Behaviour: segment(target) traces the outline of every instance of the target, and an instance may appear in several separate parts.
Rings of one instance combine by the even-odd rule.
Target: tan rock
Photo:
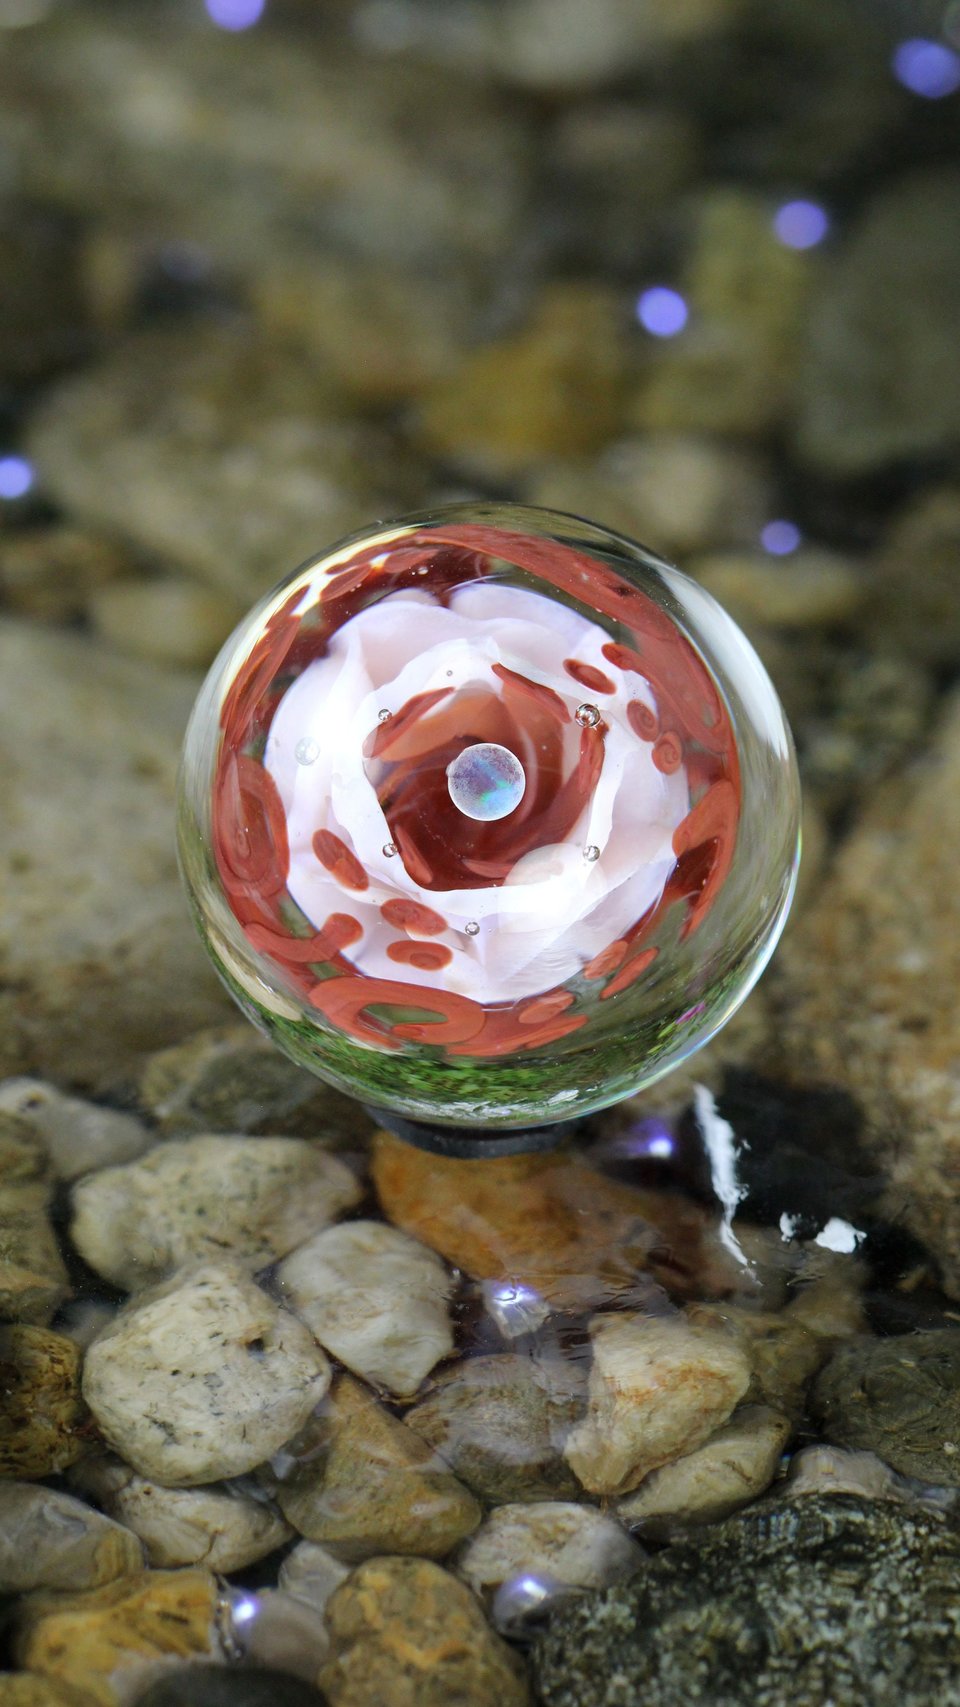
[[[679,1314],[658,1318],[625,1313],[595,1317],[592,1323],[593,1359],[586,1419],[570,1434],[564,1454],[585,1488],[596,1494],[627,1493],[652,1471],[699,1446],[729,1416],[750,1385],[750,1366],[742,1350],[725,1334],[698,1326]]]
[[[849,628],[857,621],[870,585],[849,561],[827,550],[803,547],[788,558],[778,560],[761,553],[717,554],[693,559],[685,567],[748,632],[769,627],[797,632],[827,628]]]
[[[0,1478],[33,1479],[58,1473],[69,1466],[87,1449],[91,1418],[80,1392],[80,1352],[72,1340],[39,1326],[0,1326],[0,1379],[5,1404],[0,1408]]]
[[[257,1667],[274,1667],[274,1676],[289,1673],[315,1684],[320,1669],[329,1652],[329,1638],[322,1609],[279,1589],[266,1588],[251,1597],[243,1596],[241,1603],[245,1615],[249,1604],[253,1603],[253,1615],[238,1622],[234,1608],[235,1633],[247,1659]]]
[[[531,319],[520,331],[473,351],[424,398],[419,415],[418,437],[428,453],[485,475],[514,473],[546,458],[591,452],[615,435],[620,424],[623,356],[618,327],[618,306],[608,288],[590,284],[556,283],[547,288]]]
[[[197,1485],[244,1473],[263,1462],[301,1427],[330,1384],[330,1365],[306,1328],[269,1298],[239,1267],[225,1262],[201,1264],[178,1272],[167,1282],[138,1297],[88,1348],[84,1368],[84,1394],[106,1441],[139,1473],[164,1485]]]
[[[69,1291],[68,1280],[48,1213],[50,1195],[47,1156],[28,1123],[4,1109],[0,1098],[0,1319],[46,1325]]]
[[[107,536],[65,525],[58,525],[26,530],[0,541],[0,584],[6,605],[18,613],[40,621],[70,621],[82,615],[95,591],[131,569],[130,553]]]
[[[32,1594],[20,1603],[15,1654],[24,1667],[83,1690],[98,1707],[124,1707],[157,1670],[157,1662],[202,1658],[223,1658],[218,1631],[219,1587],[213,1573],[195,1570],[176,1572],[145,1572],[91,1591],[73,1595]]]
[[[563,1584],[583,1588],[601,1588],[631,1576],[643,1565],[644,1553],[615,1519],[583,1504],[556,1502],[504,1505],[495,1509],[457,1555],[456,1572],[483,1599],[514,1575],[532,1573]]]
[[[409,1236],[378,1221],[354,1221],[317,1233],[282,1262],[277,1277],[284,1298],[326,1349],[359,1376],[402,1397],[411,1397],[434,1365],[454,1349],[448,1302],[454,1283],[436,1254]]]
[[[88,1505],[49,1487],[23,1482],[0,1482],[0,1592],[10,1594],[41,1588],[67,1590],[93,1588],[143,1568],[143,1551],[135,1535]]]
[[[747,1406],[740,1410],[699,1448],[649,1474],[637,1489],[616,1505],[620,1520],[647,1533],[668,1532],[671,1526],[714,1522],[721,1519],[763,1492],[772,1481],[792,1428],[787,1417],[765,1406]]]
[[[349,1574],[349,1567],[328,1551],[315,1543],[304,1540],[297,1543],[285,1557],[279,1569],[278,1585],[285,1593],[302,1600],[316,1609],[322,1611],[333,1592]]]
[[[829,1353],[829,1341],[821,1339],[786,1311],[758,1311],[725,1302],[717,1305],[693,1305],[689,1313],[693,1323],[729,1333],[749,1361],[751,1372],[749,1398],[796,1419],[802,1411],[809,1382]]]
[[[320,1454],[314,1468],[308,1463],[293,1479],[277,1486],[277,1500],[285,1516],[305,1538],[320,1543],[343,1560],[358,1561],[380,1553],[411,1553],[443,1557],[479,1525],[481,1506],[423,1441],[376,1402],[361,1384],[346,1375],[335,1382],[325,1414],[318,1422],[313,1446]]]
[[[878,648],[886,651],[895,635],[896,650],[927,665],[955,667],[960,656],[960,601],[956,595],[960,578],[960,484],[922,491],[896,519],[872,567],[871,597],[863,619]],[[922,574],[917,573],[917,564],[923,564]]]
[[[150,579],[118,580],[92,592],[86,609],[96,633],[124,653],[177,667],[197,669],[209,664],[244,612],[241,603],[221,593],[176,577]]]
[[[71,1476],[72,1485],[83,1489],[146,1550],[147,1564],[156,1569],[200,1564],[210,1570],[226,1573],[247,1568],[289,1540],[291,1531],[278,1512],[265,1500],[246,1498],[239,1491],[210,1486],[198,1488],[166,1488],[139,1475],[118,1459],[99,1455],[83,1461]]]
[[[557,1309],[580,1309],[625,1296],[649,1273],[679,1296],[704,1296],[728,1290],[735,1282],[735,1265],[720,1244],[706,1214],[675,1193],[639,1190],[608,1178],[567,1152],[466,1161],[427,1154],[383,1132],[373,1142],[373,1178],[386,1217],[476,1279],[517,1282],[537,1292]]]
[[[960,842],[960,701],[952,700],[930,760],[915,774],[889,786],[874,802],[847,839],[817,897],[784,944],[769,985],[771,1024],[763,1055],[765,1063],[786,1077],[838,1086],[855,1098],[866,1118],[864,1145],[887,1179],[886,1207],[936,1255],[949,1293],[960,1297],[960,1202],[955,1185],[960,1162],[956,1063],[960,1055],[960,1009],[943,995],[960,985],[960,900],[955,878],[955,848]]]
[[[56,1680],[33,1673],[0,1674],[0,1707],[94,1707],[94,1698],[88,1693]]]
[[[358,1202],[362,1189],[352,1172],[321,1145],[288,1138],[221,1135],[195,1137],[156,1146],[145,1158],[122,1167],[103,1169],[74,1186],[71,1239],[86,1261],[101,1275],[129,1291],[151,1285],[175,1268],[193,1260],[225,1256],[252,1270],[268,1265]]]
[[[334,1595],[327,1610],[332,1652],[318,1679],[332,1706],[336,1707],[452,1707],[529,1707],[530,1698],[522,1662],[490,1629],[474,1595],[452,1575],[424,1559],[378,1558],[360,1566]]]

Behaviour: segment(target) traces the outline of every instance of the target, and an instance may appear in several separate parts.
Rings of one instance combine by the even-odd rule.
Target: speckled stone
[[[772,1481],[791,1432],[789,1419],[765,1406],[745,1406],[699,1448],[650,1473],[636,1490],[616,1504],[620,1520],[644,1534],[659,1537],[675,1527],[719,1521],[764,1492]]]
[[[960,1486],[960,1329],[942,1329],[878,1339],[860,1339],[839,1348],[818,1377],[811,1402],[827,1438],[837,1444],[872,1451],[900,1473],[934,1483]]]
[[[319,1679],[332,1707],[453,1707],[529,1707],[529,1693],[522,1663],[491,1630],[473,1594],[451,1574],[425,1559],[376,1558],[359,1567],[334,1595],[327,1609],[332,1651]]]
[[[281,1309],[237,1265],[206,1263],[184,1270],[137,1299],[89,1346],[84,1367],[84,1394],[105,1439],[139,1474],[168,1486],[202,1484],[248,1471],[264,1461],[301,1427],[330,1384],[330,1366],[305,1326]]]
[[[88,1505],[64,1493],[38,1484],[0,1482],[0,1593],[20,1593],[39,1588],[72,1590],[98,1587],[122,1575],[139,1571],[143,1564],[143,1551],[135,1535]]]
[[[661,1552],[633,1582],[573,1602],[558,1611],[535,1653],[534,1670],[545,1707],[688,1707],[691,1701],[738,1707],[883,1707],[922,1707],[954,1701],[960,1691],[960,1535],[936,1517],[883,1503],[842,1496],[806,1499],[775,1510],[750,1509]]]
[[[99,1506],[142,1543],[150,1567],[161,1568],[195,1565],[223,1573],[244,1569],[278,1548],[292,1535],[289,1527],[266,1499],[244,1497],[238,1490],[209,1486],[197,1488],[168,1488],[140,1476],[120,1460],[106,1455],[89,1456],[71,1474],[71,1484],[96,1500]]]
[[[369,1123],[358,1105],[289,1060],[248,1025],[209,1028],[187,1042],[154,1052],[145,1062],[138,1088],[140,1099],[164,1132],[179,1136],[207,1132],[293,1132],[328,1142],[367,1133]]]
[[[428,1396],[406,1413],[405,1423],[432,1446],[479,1498],[494,1504],[518,1500],[550,1499],[577,1493],[580,1485],[563,1458],[563,1448],[573,1423],[582,1417],[586,1401],[586,1376],[581,1366],[573,1362],[542,1362],[522,1355],[500,1354],[463,1359],[439,1376]]]
[[[5,1401],[0,1410],[0,1477],[29,1480],[57,1473],[68,1467],[87,1449],[91,1418],[80,1391],[81,1354],[72,1340],[38,1326],[0,1326],[0,1387]]]
[[[692,1324],[680,1313],[660,1318],[626,1313],[596,1316],[591,1324],[593,1356],[586,1418],[570,1433],[564,1455],[585,1488],[597,1494],[624,1493],[637,1486],[648,1473],[698,1447],[728,1417],[749,1386],[751,1368],[744,1353],[727,1334]]]
[[[195,1259],[227,1257],[252,1270],[267,1266],[358,1202],[362,1188],[349,1169],[320,1145],[289,1138],[216,1135],[163,1143],[142,1159],[123,1167],[104,1169],[74,1186],[71,1240],[91,1267],[115,1284],[131,1291],[156,1283],[176,1267]]]
[[[307,1325],[328,1352],[374,1386],[385,1388],[400,1397],[411,1397],[436,1363],[454,1349],[448,1302],[454,1283],[438,1256],[408,1235],[379,1221],[362,1220],[320,1231],[288,1256],[278,1270],[277,1281],[287,1304]]]
[[[457,1555],[456,1572],[483,1599],[514,1575],[529,1574],[579,1588],[605,1587],[629,1577],[643,1566],[645,1554],[617,1520],[583,1504],[554,1501],[540,1503],[504,1505],[495,1509]]]
[[[335,1382],[324,1416],[317,1423],[313,1444],[320,1457],[277,1487],[277,1500],[286,1517],[302,1535],[325,1546],[342,1559],[354,1561],[389,1553],[443,1557],[478,1526],[483,1512],[474,1497],[414,1432],[396,1419],[355,1379],[344,1375]]]
[[[325,1699],[317,1689],[284,1671],[262,1669],[246,1672],[207,1666],[184,1666],[150,1686],[146,1693],[137,1697],[134,1707],[325,1707]]]
[[[122,1578],[102,1588],[74,1595],[37,1593],[19,1602],[15,1654],[23,1666],[87,1691],[97,1707],[125,1707],[159,1663],[195,1658],[224,1659],[219,1630],[219,1585],[211,1572],[193,1570],[176,1572],[147,1572]]]

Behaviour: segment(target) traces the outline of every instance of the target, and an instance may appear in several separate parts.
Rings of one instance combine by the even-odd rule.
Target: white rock
[[[148,1286],[188,1260],[225,1254],[253,1270],[272,1262],[357,1202],[362,1189],[349,1169],[320,1145],[283,1137],[201,1136],[160,1144],[144,1160],[99,1172],[74,1187],[71,1238],[88,1263],[112,1283],[130,1289]]]
[[[82,1501],[48,1487],[26,1482],[0,1482],[0,1593],[16,1594],[40,1588],[61,1590],[94,1589],[120,1576],[143,1569],[142,1547],[134,1535]]]
[[[560,1501],[511,1504],[496,1507],[458,1555],[456,1571],[481,1598],[515,1575],[527,1573],[574,1587],[601,1588],[635,1574],[643,1562],[643,1551],[616,1520],[585,1505]]]
[[[752,1368],[743,1350],[724,1332],[693,1325],[681,1314],[648,1318],[631,1312],[596,1316],[591,1324],[593,1352],[587,1416],[569,1435],[564,1455],[585,1488],[597,1494],[627,1493],[652,1471],[699,1446],[729,1416],[749,1385]]]
[[[17,1076],[0,1082],[0,1111],[16,1114],[31,1126],[46,1150],[51,1167],[59,1178],[69,1180],[104,1167],[127,1162],[143,1154],[156,1138],[137,1117],[66,1094],[39,1079]]]
[[[376,1221],[355,1221],[321,1232],[284,1261],[277,1274],[289,1303],[329,1352],[360,1376],[405,1398],[413,1394],[437,1361],[453,1350],[453,1335],[447,1305],[452,1282],[440,1258],[405,1233]]]
[[[237,1265],[206,1263],[184,1270],[129,1306],[88,1349],[84,1367],[83,1393],[107,1443],[141,1474],[168,1486],[204,1484],[251,1470],[279,1449],[304,1423],[329,1386],[331,1372],[327,1360],[305,1326],[274,1303]]]
[[[289,1539],[293,1531],[266,1499],[255,1499],[213,1486],[194,1488],[168,1488],[142,1477],[117,1458],[102,1456],[81,1460],[70,1476],[71,1483],[96,1499],[101,1507],[143,1543],[149,1565],[155,1568],[201,1565],[222,1573],[240,1570],[259,1560]]]
[[[331,1595],[349,1573],[351,1567],[343,1563],[319,1544],[304,1540],[298,1543],[285,1558],[280,1568],[278,1581],[280,1589],[322,1611]]]
[[[617,1510],[623,1522],[654,1527],[673,1521],[701,1523],[719,1520],[764,1491],[772,1481],[792,1428],[787,1417],[766,1406],[747,1406],[699,1448],[651,1473],[629,1497],[618,1502]]]

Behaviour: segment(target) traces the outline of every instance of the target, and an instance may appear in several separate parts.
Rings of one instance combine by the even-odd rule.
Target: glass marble
[[[709,1039],[743,1000],[771,954],[791,901],[798,855],[799,791],[791,738],[775,691],[747,639],[706,591],[646,548],[577,518],[519,506],[474,504],[451,507],[358,533],[294,572],[246,616],[215,662],[189,721],[181,774],[178,849],[199,930],[220,975],[244,1011],[294,1059],[363,1101],[419,1122],[497,1130],[548,1124],[599,1109],[652,1082]]]

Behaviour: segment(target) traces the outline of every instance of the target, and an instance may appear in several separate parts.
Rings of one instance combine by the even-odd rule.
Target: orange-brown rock
[[[568,1151],[550,1155],[517,1155],[485,1160],[465,1160],[429,1155],[381,1131],[374,1140],[373,1177],[386,1217],[478,1280],[513,1280],[535,1289],[557,1309],[579,1309],[629,1295],[641,1275],[649,1274],[679,1297],[722,1294],[736,1286],[736,1271],[704,1212],[673,1193],[642,1190],[608,1178]]]
[[[0,1392],[4,1398],[0,1411],[0,1477],[30,1480],[57,1473],[73,1463],[87,1447],[93,1424],[80,1392],[81,1352],[71,1339],[38,1326],[0,1326]]]

